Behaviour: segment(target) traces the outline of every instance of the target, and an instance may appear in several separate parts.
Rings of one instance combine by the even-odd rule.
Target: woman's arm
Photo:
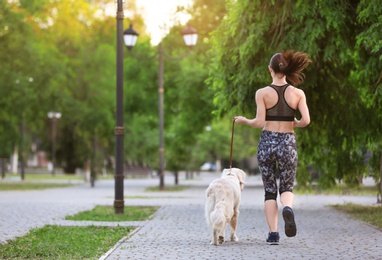
[[[301,90],[300,95],[301,95],[300,100],[298,104],[298,110],[300,111],[301,115],[302,116],[300,120],[295,119],[294,123],[294,127],[303,128],[301,127],[306,127],[310,122],[310,117],[309,110],[307,105],[305,93]]]
[[[256,102],[257,108],[256,117],[253,119],[247,119],[246,117],[240,116],[235,116],[234,118],[236,123],[239,124],[246,124],[255,128],[260,128],[264,127],[265,121],[265,114],[266,110],[264,100],[264,91],[261,90],[263,89],[259,89],[256,93]]]

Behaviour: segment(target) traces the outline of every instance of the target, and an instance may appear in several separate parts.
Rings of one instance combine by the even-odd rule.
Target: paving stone
[[[265,241],[268,229],[263,211],[263,190],[259,176],[249,176],[246,181],[247,184],[243,192],[237,234],[240,240],[236,242],[228,241],[218,246],[210,245],[211,233],[204,218],[205,189],[212,180],[219,177],[219,174],[202,173],[193,180],[187,180],[181,175],[180,184],[190,186],[190,188],[181,192],[146,192],[145,188],[159,185],[159,179],[130,179],[124,181],[125,205],[148,205],[161,206],[151,221],[120,222],[66,221],[65,216],[91,209],[96,205],[113,205],[114,197],[114,180],[97,181],[95,187],[91,188],[89,184],[72,187],[34,191],[8,191],[0,192],[0,242],[5,244],[7,240],[27,234],[30,229],[50,224],[63,225],[101,225],[108,226],[119,225],[136,227],[135,231],[120,240],[117,244],[99,259],[142,259],[146,260],[157,259],[223,259],[339,259],[381,259],[382,251],[382,230],[353,219],[327,206],[331,204],[341,204],[349,202],[367,205],[376,204],[376,196],[308,196],[296,195],[294,208],[297,227],[297,236],[292,238],[285,237],[281,211],[279,215],[280,245],[270,247]],[[165,186],[173,185],[173,176],[169,175],[165,177]],[[228,229],[225,238],[229,238]]]

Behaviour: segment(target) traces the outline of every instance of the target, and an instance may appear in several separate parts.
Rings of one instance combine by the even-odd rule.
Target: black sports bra
[[[290,84],[286,84],[282,86],[270,85],[277,93],[278,95],[278,101],[275,106],[272,107],[266,110],[266,121],[294,121],[295,115],[296,110],[290,107],[287,103],[285,99],[285,92],[289,85]]]

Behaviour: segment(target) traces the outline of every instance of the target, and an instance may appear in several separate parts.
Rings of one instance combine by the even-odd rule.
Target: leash
[[[230,171],[232,168],[232,155],[233,147],[234,131],[235,119],[233,119],[232,128],[231,142],[230,149]]]

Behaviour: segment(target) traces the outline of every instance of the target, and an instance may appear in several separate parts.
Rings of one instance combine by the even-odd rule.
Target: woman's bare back
[[[294,122],[278,121],[265,121],[264,130],[278,132],[287,132],[294,133]],[[293,86],[289,86],[285,92],[285,101],[292,109],[297,110],[299,102],[301,99],[301,90]],[[264,99],[265,109],[269,109],[273,107],[277,104],[278,100],[278,95],[276,91],[271,87],[268,86],[262,89],[264,95],[263,98]]]

